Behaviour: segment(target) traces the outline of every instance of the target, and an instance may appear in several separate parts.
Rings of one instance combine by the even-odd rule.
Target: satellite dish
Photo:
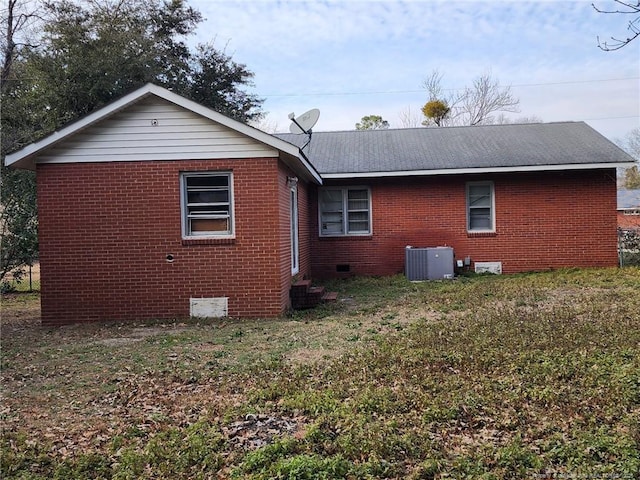
[[[309,133],[318,120],[320,115],[319,109],[312,109],[302,114],[296,118],[294,113],[289,114],[289,119],[293,121],[290,126],[290,132],[296,134],[305,133]]]

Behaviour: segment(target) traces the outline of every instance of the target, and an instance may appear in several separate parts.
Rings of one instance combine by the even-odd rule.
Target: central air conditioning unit
[[[408,245],[405,249],[405,274],[408,280],[413,281],[453,279],[454,275],[454,252],[452,247],[437,247],[415,248]]]

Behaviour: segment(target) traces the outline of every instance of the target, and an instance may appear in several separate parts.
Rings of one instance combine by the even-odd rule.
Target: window
[[[467,228],[469,232],[495,231],[494,206],[494,190],[492,182],[472,182],[467,184]]]
[[[228,237],[233,235],[233,216],[232,173],[206,173],[183,173],[181,185],[182,194],[183,235],[187,237]]]
[[[347,187],[349,188],[327,188],[320,190],[319,208],[320,226],[320,236],[359,235],[371,234],[371,222],[370,191],[366,188]]]

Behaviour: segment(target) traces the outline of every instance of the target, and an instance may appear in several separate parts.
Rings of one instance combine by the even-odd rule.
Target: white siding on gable
[[[279,153],[277,150],[231,129],[157,97],[145,99],[91,127],[79,132],[44,152],[39,158],[38,163],[99,162],[123,161],[201,159],[230,158],[277,157]]]

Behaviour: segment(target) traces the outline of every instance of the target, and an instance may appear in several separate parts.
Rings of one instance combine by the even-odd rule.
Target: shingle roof
[[[617,210],[629,210],[640,209],[640,189],[618,189],[617,194]]]
[[[303,150],[311,162],[323,176],[329,175],[352,174],[356,176],[370,174],[398,174],[404,172],[455,171],[475,169],[510,169],[518,167],[531,167],[535,169],[556,166],[574,166],[582,168],[598,164],[616,164],[634,162],[631,157],[614,144],[583,122],[563,122],[557,123],[492,125],[465,127],[400,129],[326,132],[313,132],[310,145]],[[305,134],[276,134],[277,137],[301,147],[308,140]]]

